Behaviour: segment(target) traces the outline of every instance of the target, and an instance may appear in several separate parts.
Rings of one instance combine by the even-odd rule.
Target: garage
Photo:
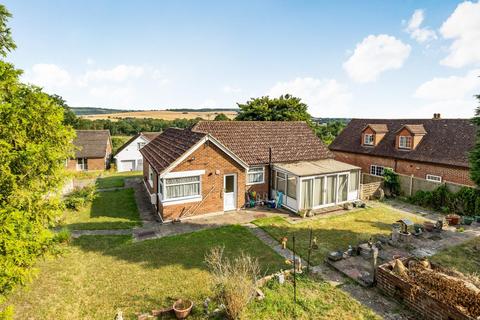
[[[122,160],[120,163],[120,168],[119,166],[118,171],[133,171],[135,167],[135,160]]]

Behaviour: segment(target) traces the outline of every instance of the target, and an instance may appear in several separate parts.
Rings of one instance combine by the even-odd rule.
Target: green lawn
[[[322,219],[308,221],[295,224],[291,224],[281,217],[275,217],[259,219],[253,222],[267,232],[273,237],[279,240],[286,235],[289,239],[288,244],[289,248],[292,248],[292,234],[295,234],[296,240],[296,249],[303,258],[307,258],[308,247],[310,228],[313,228],[313,236],[317,238],[319,249],[312,251],[311,261],[314,265],[320,264],[328,253],[333,250],[346,250],[350,244],[355,245],[361,241],[368,240],[371,236],[380,234],[387,235],[391,232],[391,224],[403,217],[407,217],[416,222],[422,222],[422,218],[411,214],[399,212],[385,205],[379,205],[372,208],[355,210],[344,214]]]
[[[202,302],[207,297],[213,297],[210,289],[211,279],[204,263],[204,256],[209,249],[215,246],[224,246],[226,256],[238,255],[242,250],[258,258],[264,272],[269,274],[285,267],[283,259],[244,228],[240,226],[228,226],[188,234],[133,243],[130,237],[122,236],[84,236],[74,240],[61,257],[40,262],[38,277],[25,289],[13,293],[7,302],[15,307],[16,319],[113,319],[117,309],[121,309],[127,319],[134,319],[134,313],[140,311],[146,312],[156,308],[168,307],[176,298],[191,298],[197,305],[193,319],[203,319]]]
[[[139,178],[142,174],[142,172],[137,171],[133,171],[131,172],[127,172],[111,173],[96,180],[96,186],[98,189],[115,188],[119,188],[124,187],[125,183],[125,178],[134,177],[138,176]]]
[[[130,188],[128,189],[122,189],[111,191],[97,192],[97,196],[94,201],[78,211],[67,211],[65,214],[64,224],[71,230],[77,230],[120,229],[127,229],[141,225],[140,218],[134,196],[134,190]]]
[[[242,317],[242,319],[288,320],[293,319],[295,314],[296,319],[325,319],[352,320],[381,319],[370,310],[351,298],[349,295],[318,279],[312,279],[305,276],[299,276],[297,279],[297,304],[294,309],[293,296],[293,285],[291,281],[287,281],[284,285],[280,285],[277,280],[273,280],[267,283],[262,289],[265,295],[265,299],[261,301],[255,301],[249,305],[247,310]]]
[[[478,277],[480,274],[480,250],[475,248],[480,248],[480,237],[477,237],[460,245],[451,247],[443,250],[431,257],[431,260],[440,264],[445,267],[454,268],[463,273],[468,274],[476,274]]]

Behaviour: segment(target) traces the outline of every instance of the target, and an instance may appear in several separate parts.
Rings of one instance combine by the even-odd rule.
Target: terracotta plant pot
[[[446,216],[446,220],[448,221],[449,225],[450,225],[454,226],[459,224],[460,220],[460,216],[452,214]]]
[[[193,302],[190,300],[186,300],[178,299],[173,305],[173,309],[175,313],[177,319],[184,319],[188,317],[193,307]]]
[[[435,226],[434,223],[433,223],[429,221],[425,221],[423,225],[424,225],[425,230],[430,232],[433,231]]]

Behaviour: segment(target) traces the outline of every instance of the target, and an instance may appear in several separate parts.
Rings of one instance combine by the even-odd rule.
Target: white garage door
[[[135,160],[122,160],[121,162],[121,166],[120,171],[133,171],[135,167]]]
[[[138,159],[137,162],[137,166],[136,170],[139,171],[143,171],[143,159]]]

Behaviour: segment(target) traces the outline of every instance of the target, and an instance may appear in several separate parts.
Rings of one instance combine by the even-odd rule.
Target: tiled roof
[[[202,133],[193,132],[187,129],[169,128],[155,138],[142,148],[140,152],[155,170],[159,174],[185,153],[206,135]]]
[[[145,137],[148,141],[150,141],[157,137],[157,136],[161,134],[161,132],[141,132],[141,135]]]
[[[102,158],[106,156],[107,145],[110,141],[110,134],[109,130],[76,130],[76,137],[73,142],[73,143],[77,149],[75,152],[75,158]]]
[[[469,167],[468,153],[474,145],[475,141],[476,129],[469,119],[400,119],[396,120],[388,119],[352,119],[347,126],[334,141],[330,146],[331,151],[340,151],[409,160],[465,167]],[[395,147],[395,140],[397,132],[406,125],[418,132],[422,132],[421,126],[426,133],[416,148],[410,151],[398,150]],[[362,146],[361,139],[361,132],[367,125],[373,123],[386,124],[388,128],[388,132],[378,145],[373,147]]]
[[[374,131],[377,133],[384,133],[388,132],[388,129],[386,124],[368,124],[368,128],[369,127]]]
[[[332,158],[334,156],[305,122],[294,121],[199,121],[192,129],[192,131],[206,133],[211,135],[237,156],[249,165],[262,164],[267,164],[269,161],[269,148],[272,147],[272,162],[285,162],[307,160],[316,160],[328,158]]]

